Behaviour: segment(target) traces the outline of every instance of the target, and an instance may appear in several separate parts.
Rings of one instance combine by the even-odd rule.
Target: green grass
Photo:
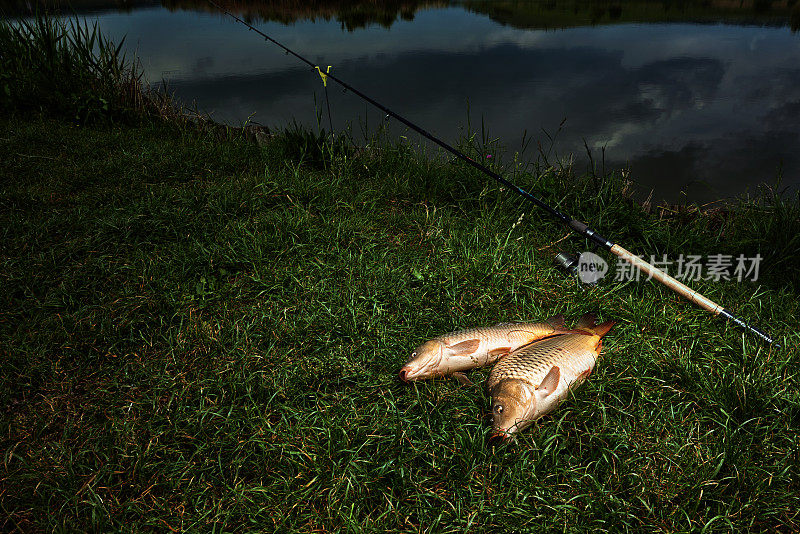
[[[241,140],[224,141],[159,122],[131,127],[75,127],[58,120],[16,115],[2,119],[0,324],[3,484],[0,501],[8,527],[29,531],[119,530],[438,531],[518,529],[700,530],[798,530],[798,359],[795,350],[774,351],[649,282],[581,287],[549,266],[557,246],[583,248],[580,241],[549,246],[567,232],[533,211],[514,227],[524,206],[459,165],[423,158],[406,145],[384,144],[379,151],[335,152],[320,166],[304,165],[280,138],[262,148]],[[573,319],[590,310],[620,322],[608,337],[596,375],[568,402],[508,446],[489,445],[485,391],[444,379],[405,386],[395,374],[411,349],[424,339],[461,327],[563,314]],[[591,214],[599,229],[638,251],[675,251],[688,242],[698,254],[718,251],[707,216],[696,214],[666,225],[619,194],[619,180],[607,179],[603,195],[588,195],[594,183],[554,171],[517,177],[577,213]],[[695,286],[764,325],[790,348],[796,343],[797,293],[767,267],[763,284],[703,282]],[[723,224],[742,239],[758,216],[729,216]]]
[[[509,177],[641,254],[761,253],[765,258],[758,283],[700,281],[692,286],[766,328],[787,348],[776,351],[648,281],[581,286],[550,266],[557,250],[585,250],[588,245],[545,217],[464,166],[381,137],[362,149],[294,128],[259,146],[234,133],[224,138],[143,107],[125,127],[110,113],[78,126],[69,112],[49,116],[15,99],[0,118],[0,450],[0,530],[43,531],[347,532],[382,531],[797,531],[800,527],[800,399],[797,366],[799,200],[773,195],[712,212],[688,207],[648,210],[632,200],[621,177],[580,177],[559,166],[506,167]],[[402,385],[396,371],[421,341],[457,328],[565,314],[572,320],[588,311],[619,322],[608,336],[596,373],[567,403],[507,445],[490,445],[486,392],[447,380]],[[475,156],[498,149],[475,137],[462,144]],[[471,374],[480,385],[488,370]]]
[[[155,115],[173,111],[166,96],[146,89],[135,59],[129,58],[122,52],[123,42],[113,43],[100,33],[96,22],[91,25],[84,21],[53,18],[45,14],[33,18],[14,21],[0,19],[0,111],[23,110],[63,116],[77,123],[110,122],[130,122],[139,120],[143,114]],[[174,111],[170,118],[178,119]]]

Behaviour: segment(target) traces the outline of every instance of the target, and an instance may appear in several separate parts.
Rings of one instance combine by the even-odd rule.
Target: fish
[[[602,348],[602,339],[614,325],[616,321],[609,321],[596,325],[594,315],[585,315],[576,325],[574,332],[548,338],[530,343],[512,352],[499,361],[491,371],[487,384],[492,400],[492,438],[509,438],[528,427],[537,419],[552,411],[569,395],[569,391],[577,387],[591,375]]]
[[[406,382],[453,374],[457,376],[464,371],[482,367],[495,362],[501,357],[531,342],[551,336],[571,332],[565,327],[563,315],[556,315],[540,323],[501,323],[493,326],[473,328],[454,332],[437,337],[424,343],[416,348],[399,372],[400,378]]]

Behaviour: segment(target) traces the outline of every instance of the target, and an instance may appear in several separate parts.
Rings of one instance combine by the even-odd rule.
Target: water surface
[[[339,3],[327,12],[313,2],[298,14],[281,2],[262,2],[244,13],[263,31],[324,67],[332,65],[334,74],[451,143],[464,133],[469,119],[474,129],[483,123],[492,136],[514,151],[525,133],[548,144],[544,131],[556,138],[549,158],[566,162],[572,153],[577,170],[588,168],[587,145],[598,165],[604,155],[606,169],[627,168],[642,190],[671,201],[710,201],[754,191],[758,184],[800,185],[800,35],[791,28],[791,18],[743,16],[715,18],[704,13],[679,17],[653,3],[643,4],[657,15],[625,15],[633,11],[574,11],[573,24],[561,21],[564,10],[542,14],[513,2],[477,2],[461,4],[411,2],[394,15],[342,15]],[[273,127],[296,121],[315,127],[325,98],[320,78],[299,61],[202,3],[171,4],[171,9],[147,2],[123,12],[93,7],[82,15],[98,19],[102,29],[113,38],[126,37],[126,47],[139,56],[150,83],[166,82],[182,101],[192,103],[218,120],[238,125],[249,119]],[[360,99],[333,86],[329,91],[334,129],[380,121]],[[599,17],[600,24],[586,24],[588,15]]]

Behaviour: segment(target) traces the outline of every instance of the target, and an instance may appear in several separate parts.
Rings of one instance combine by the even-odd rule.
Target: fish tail
[[[606,335],[611,328],[616,324],[616,321],[607,321],[600,324],[596,324],[596,316],[593,314],[586,314],[578,320],[575,329],[589,334],[596,335],[601,338]]]

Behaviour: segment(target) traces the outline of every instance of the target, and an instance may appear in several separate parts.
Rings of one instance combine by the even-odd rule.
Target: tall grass
[[[744,201],[726,213],[729,223],[722,238],[728,245],[728,250],[747,253],[752,256],[759,253],[764,259],[764,264],[768,266],[766,273],[767,279],[776,282],[781,281],[795,291],[800,290],[800,218],[800,193],[788,194],[779,194],[766,186],[755,201]]]
[[[59,19],[46,15],[38,15],[31,19],[14,21],[0,20],[0,107],[8,109],[39,110],[52,114],[60,114],[82,123],[98,120],[131,120],[153,112],[159,113],[168,107],[165,96],[150,92],[144,85],[135,60],[128,58],[123,51],[124,40],[115,44],[101,34],[96,23]]]

